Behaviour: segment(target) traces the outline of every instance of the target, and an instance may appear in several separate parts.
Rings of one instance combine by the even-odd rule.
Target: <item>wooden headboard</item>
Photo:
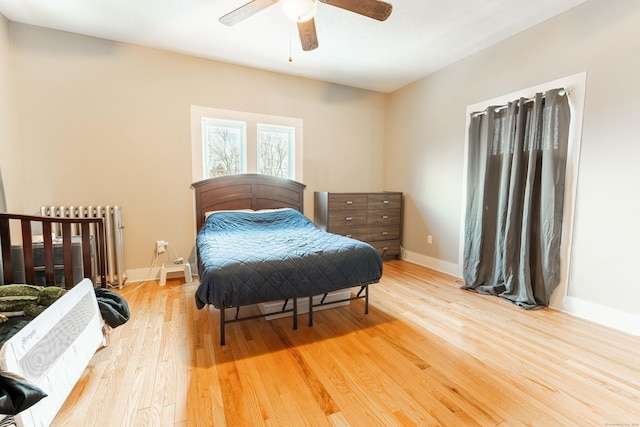
[[[303,195],[306,185],[292,180],[259,174],[238,174],[211,178],[193,183],[192,187],[195,191],[195,210],[197,230],[201,228],[204,222],[206,212],[221,210],[252,209],[257,210],[261,209],[292,208],[303,213]]]

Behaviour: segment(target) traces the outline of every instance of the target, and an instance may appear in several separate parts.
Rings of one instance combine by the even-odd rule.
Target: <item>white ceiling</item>
[[[390,92],[580,4],[587,0],[385,0],[393,4],[391,16],[382,23],[320,2],[315,18],[320,48],[309,52],[302,52],[295,24],[285,18],[278,3],[232,27],[219,24],[218,18],[244,4],[249,0],[0,0],[0,13],[12,21],[172,51],[237,64],[382,92]]]

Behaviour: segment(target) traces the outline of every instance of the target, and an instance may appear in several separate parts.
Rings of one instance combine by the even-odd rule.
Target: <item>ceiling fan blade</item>
[[[391,4],[377,0],[320,0],[320,2],[324,3],[343,9],[380,21],[385,21],[391,13],[393,7]]]
[[[253,0],[225,15],[219,18],[219,22],[228,26],[232,26],[269,7],[279,2],[279,0]]]
[[[302,46],[303,51],[310,51],[315,49],[319,47],[316,29],[315,22],[313,18],[309,20],[304,22],[298,22],[297,25]]]

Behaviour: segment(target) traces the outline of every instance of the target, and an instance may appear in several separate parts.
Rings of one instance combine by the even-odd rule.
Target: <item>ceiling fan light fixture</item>
[[[306,22],[314,17],[317,7],[317,0],[281,0],[283,11],[288,18],[295,22]]]

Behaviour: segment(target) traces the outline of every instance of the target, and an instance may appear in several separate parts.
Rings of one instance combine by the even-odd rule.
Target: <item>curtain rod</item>
[[[487,112],[488,108],[484,110],[472,113],[472,117],[476,117],[478,116],[487,114]],[[571,89],[564,89],[564,88],[559,91],[559,95],[562,96],[567,95],[571,93]],[[494,109],[496,113],[504,109],[508,108],[508,105],[502,105],[504,106],[499,106]],[[530,98],[525,98],[524,104],[525,103],[526,104],[534,101],[536,97],[532,97]],[[542,98],[546,97],[543,93]]]

